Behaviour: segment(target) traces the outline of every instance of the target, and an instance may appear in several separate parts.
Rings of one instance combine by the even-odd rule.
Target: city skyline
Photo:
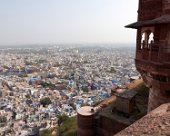
[[[64,43],[70,44],[81,43],[85,44],[94,43],[98,44],[107,43],[124,43],[136,43],[134,38],[137,33],[133,30],[129,30],[124,28],[125,25],[129,24],[132,20],[136,21],[137,11],[137,6],[138,2],[134,0],[131,3],[125,0],[115,1],[109,0],[105,1],[101,0],[93,0],[95,1],[85,0],[81,1],[75,0],[70,1],[68,0],[63,1],[55,0],[57,1],[52,0],[48,1],[42,0],[32,1],[34,0],[25,0],[23,1],[19,0],[11,1],[8,0],[0,2],[0,15],[1,19],[0,26],[0,38],[1,36],[0,44],[1,46],[10,45],[18,45],[41,44],[59,44]]]

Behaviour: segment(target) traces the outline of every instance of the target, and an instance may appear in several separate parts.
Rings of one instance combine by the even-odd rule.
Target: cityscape
[[[117,47],[105,45],[101,46],[88,46],[90,47],[82,46],[65,46],[58,45],[49,47],[23,48],[5,48],[0,50],[0,79],[1,83],[0,100],[0,115],[1,119],[0,134],[3,136],[7,136],[16,135],[14,136],[39,135],[40,129],[54,127],[58,125],[58,120],[57,116],[64,115],[71,117],[77,116],[77,110],[86,105],[91,106],[98,104],[107,98],[111,96],[111,90],[117,87],[127,87],[131,77],[137,77],[140,75],[136,70],[134,62],[134,47]]]
[[[122,0],[115,1],[111,0],[65,0],[61,1],[57,0],[12,0],[0,1],[0,110],[0,136],[170,136],[170,0],[136,0],[132,1]]]

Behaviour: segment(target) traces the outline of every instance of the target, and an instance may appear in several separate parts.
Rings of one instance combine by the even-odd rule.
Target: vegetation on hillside
[[[139,86],[139,91],[138,89],[139,94],[140,94],[144,97],[148,98],[149,94],[149,89],[144,83]]]
[[[58,117],[58,125],[59,123],[58,132],[59,136],[76,136],[76,131],[77,121],[76,117],[69,117],[66,115],[62,115]]]
[[[41,135],[42,136],[52,136],[51,131],[50,129],[47,129],[43,130],[43,131]]]
[[[136,116],[136,120],[139,119],[147,114],[148,103],[149,93],[149,89],[150,88],[146,87],[147,86],[143,83],[136,88],[138,92],[138,95],[137,93],[135,101],[136,103],[136,107],[138,111],[138,114],[134,115]]]

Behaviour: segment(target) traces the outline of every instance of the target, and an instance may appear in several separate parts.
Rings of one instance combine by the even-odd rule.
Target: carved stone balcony
[[[170,68],[170,46],[165,46],[167,47],[163,46],[154,45],[150,46],[150,48],[148,48],[138,49],[136,53],[136,61],[143,61],[145,64],[145,61],[148,65],[149,63],[151,64],[158,65],[165,68]]]

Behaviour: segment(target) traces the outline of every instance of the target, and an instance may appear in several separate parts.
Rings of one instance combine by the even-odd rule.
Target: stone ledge
[[[166,103],[168,104],[164,104],[152,111],[144,117],[133,124],[120,132],[114,136],[116,136],[149,136],[157,136],[155,135],[163,136],[170,135],[170,103]]]

